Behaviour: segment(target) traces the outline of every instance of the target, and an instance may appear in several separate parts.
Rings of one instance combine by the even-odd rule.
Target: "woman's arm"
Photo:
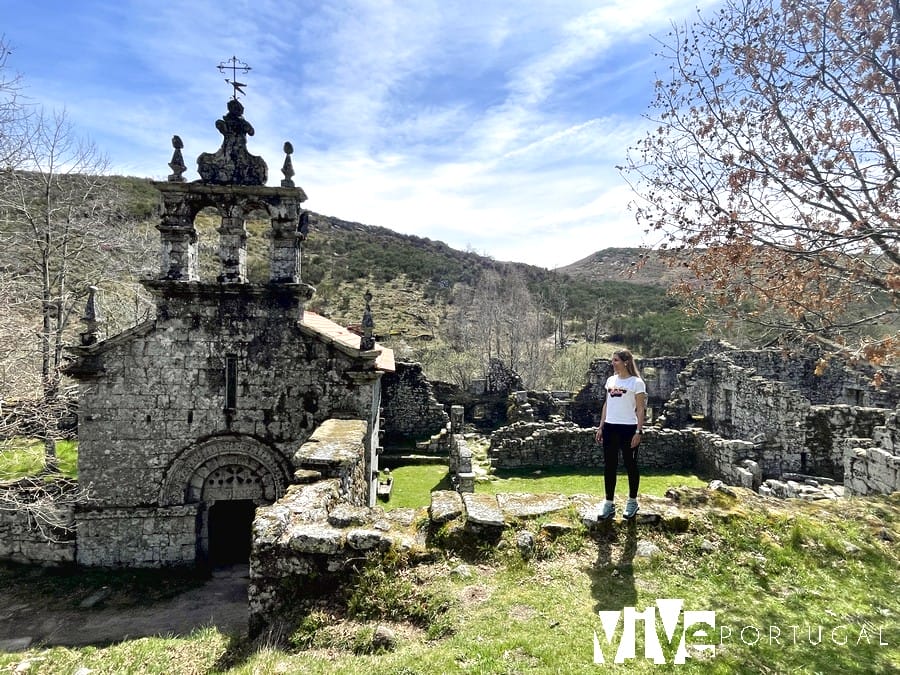
[[[606,399],[604,401],[601,411],[600,421],[595,435],[595,439],[597,443],[602,443],[602,430],[606,415]]]
[[[640,443],[642,439],[643,428],[645,423],[646,403],[647,396],[646,393],[640,393],[635,395],[635,409],[637,420],[637,430],[631,441],[631,447],[636,448]]]

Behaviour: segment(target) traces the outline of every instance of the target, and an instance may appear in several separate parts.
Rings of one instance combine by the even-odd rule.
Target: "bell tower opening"
[[[211,505],[208,512],[208,561],[211,567],[248,563],[250,555],[252,522],[254,518],[256,505],[253,500],[245,499],[220,500]]]

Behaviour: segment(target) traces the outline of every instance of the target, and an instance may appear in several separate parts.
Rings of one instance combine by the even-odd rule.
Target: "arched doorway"
[[[271,448],[253,439],[237,436],[214,438],[188,448],[171,463],[161,490],[160,501],[165,504],[200,504],[196,521],[197,561],[215,566],[245,563],[249,560],[252,532],[252,524],[256,507],[271,504],[283,494],[288,482],[290,466],[286,459]]]
[[[263,465],[246,457],[237,458],[233,455],[224,455],[214,459],[212,463],[215,467],[207,473],[199,490],[199,499],[202,503],[199,544],[200,557],[213,567],[249,562],[252,526],[256,506],[272,503],[265,486],[271,479]]]

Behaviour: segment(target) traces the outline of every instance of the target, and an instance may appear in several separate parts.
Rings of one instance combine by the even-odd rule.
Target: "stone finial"
[[[281,170],[284,175],[284,179],[281,182],[281,187],[287,187],[289,188],[296,187],[292,179],[295,173],[292,165],[291,156],[293,152],[293,145],[289,142],[285,142],[283,147],[285,154],[285,159]]]
[[[82,321],[86,324],[86,330],[80,334],[81,346],[88,346],[92,345],[99,341],[101,336],[100,327],[105,321],[102,316],[101,309],[97,297],[98,289],[94,286],[90,286],[88,290],[88,297]]]
[[[364,296],[365,300],[365,307],[362,320],[362,326],[363,334],[360,343],[360,350],[367,351],[374,349],[375,341],[373,334],[374,326],[374,322],[371,310],[370,303],[373,295],[367,290]]]
[[[173,173],[167,177],[169,182],[185,182],[183,175],[187,168],[184,162],[182,153],[183,145],[182,139],[177,135],[172,136],[172,145],[174,149],[171,161],[168,165]]]
[[[219,185],[265,185],[267,178],[267,165],[261,157],[251,155],[247,149],[247,135],[252,136],[255,132],[252,126],[243,116],[244,106],[234,97],[227,103],[228,111],[224,117],[216,122],[216,127],[223,136],[222,146],[214,153],[202,153],[197,160],[199,173],[203,183]]]

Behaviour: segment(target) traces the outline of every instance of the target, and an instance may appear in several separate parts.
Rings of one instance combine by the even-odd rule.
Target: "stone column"
[[[221,264],[221,271],[217,278],[220,283],[247,283],[247,232],[243,215],[240,209],[234,209],[230,216],[223,216],[218,230],[219,236],[219,256]]]
[[[272,210],[270,238],[271,242],[270,281],[274,283],[299,283],[301,278],[300,245],[305,236],[308,225],[304,220],[299,201],[292,199],[284,199],[277,210]]]
[[[160,279],[176,281],[199,281],[198,239],[187,197],[178,193],[165,193],[163,197],[163,211],[160,224],[156,226],[161,238],[160,253],[161,264],[160,271]]]
[[[192,223],[188,225],[164,223],[156,227],[161,232],[161,279],[179,281],[195,281],[199,279],[198,266],[197,234]]]
[[[451,432],[453,434],[458,434],[462,433],[464,420],[464,406],[458,405],[452,405],[450,410]]]

